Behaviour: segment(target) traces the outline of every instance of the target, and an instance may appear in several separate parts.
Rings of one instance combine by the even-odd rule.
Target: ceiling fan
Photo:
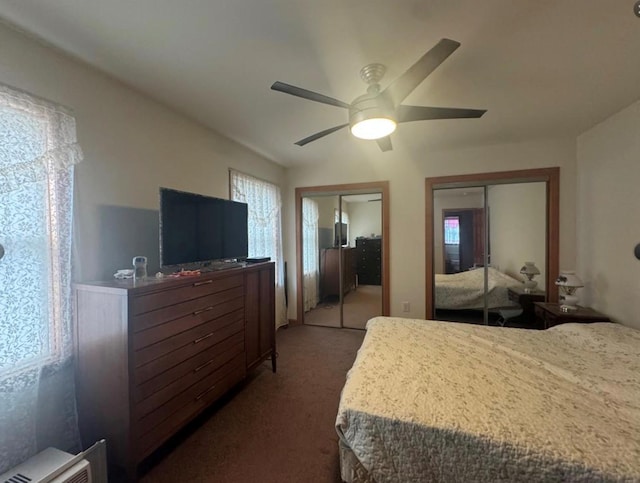
[[[365,66],[360,72],[361,79],[368,84],[367,93],[358,97],[350,104],[341,101],[331,97],[278,81],[272,85],[271,89],[310,100],[347,109],[349,110],[349,122],[318,132],[295,143],[300,147],[349,126],[352,134],[359,138],[376,140],[382,151],[388,151],[393,148],[389,135],[395,130],[397,123],[435,119],[480,118],[487,110],[402,105],[401,103],[418,85],[459,47],[461,43],[448,39],[442,39],[426,53],[402,75],[381,91],[379,83],[387,69],[384,65],[375,63]]]

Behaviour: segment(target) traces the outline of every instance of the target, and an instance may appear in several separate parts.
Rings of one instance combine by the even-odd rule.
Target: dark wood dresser
[[[349,247],[342,247],[341,251],[338,247],[321,249],[320,258],[320,291],[322,300],[328,297],[340,295],[340,251],[342,254],[342,280],[343,294],[348,293],[355,285],[355,277],[353,252],[353,248]]]
[[[249,370],[271,356],[273,372],[276,372],[274,263],[270,262],[212,272],[193,277],[150,279],[139,282],[130,280],[80,284],[75,285],[75,311],[77,358],[76,381],[80,429],[84,444],[103,438],[107,440],[109,462],[124,469],[130,481],[135,480],[138,464],[191,420],[243,379]]]
[[[382,249],[382,238],[356,238],[356,248],[358,284],[365,285],[381,285]]]

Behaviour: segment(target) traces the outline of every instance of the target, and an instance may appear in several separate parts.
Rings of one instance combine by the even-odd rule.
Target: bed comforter
[[[471,309],[484,309],[484,269],[476,269],[453,274],[435,274],[435,308],[440,309],[452,309],[456,310]],[[508,299],[508,287],[522,286],[521,282],[491,267],[488,270],[488,305],[490,309],[494,308],[518,305]]]
[[[545,331],[478,326],[456,323],[379,317],[369,321],[366,335],[342,392],[336,424],[340,440],[342,476],[345,481],[397,482],[506,481],[640,481],[640,331],[612,323],[564,324]]]

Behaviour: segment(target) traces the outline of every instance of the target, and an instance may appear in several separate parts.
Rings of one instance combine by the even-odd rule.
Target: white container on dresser
[[[75,285],[75,305],[77,360],[76,376],[79,420],[83,442],[106,438],[110,464],[124,468],[129,480],[136,480],[137,465],[185,425],[245,377],[248,372],[270,356],[275,373],[275,307],[274,264],[270,262],[208,273],[195,277],[115,281],[79,284]]]

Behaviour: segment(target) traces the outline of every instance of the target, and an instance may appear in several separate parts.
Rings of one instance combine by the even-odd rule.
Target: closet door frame
[[[434,238],[434,190],[448,188],[487,186],[497,184],[546,182],[546,278],[547,302],[558,303],[558,290],[554,283],[559,273],[559,191],[560,167],[534,169],[480,173],[461,175],[425,178],[425,296],[426,318],[431,319],[435,317],[434,294],[434,257],[435,253]]]
[[[390,261],[389,198],[389,181],[384,181],[305,187],[295,188],[296,247],[296,301],[297,323],[304,323],[303,278],[302,226],[302,197],[308,197],[326,195],[340,195],[344,196],[371,193],[380,193],[382,201],[382,309],[382,315],[386,316],[390,315]]]

